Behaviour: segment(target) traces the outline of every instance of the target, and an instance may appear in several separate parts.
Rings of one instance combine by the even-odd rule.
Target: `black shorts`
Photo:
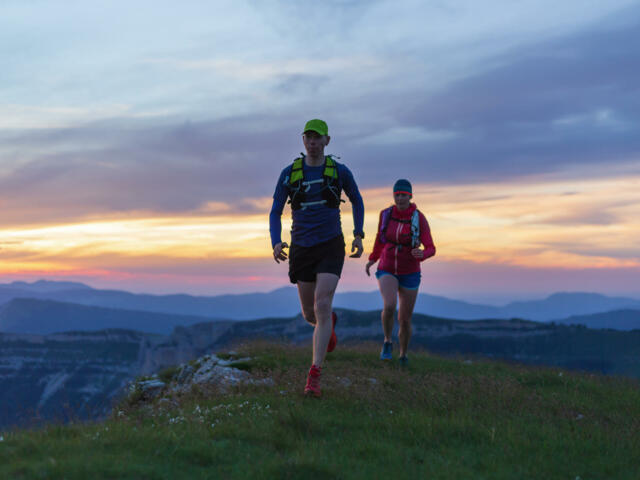
[[[340,235],[330,240],[316,245],[305,247],[293,244],[292,243],[289,254],[289,276],[291,283],[297,283],[297,281],[310,282],[315,282],[317,273],[329,273],[334,274],[340,277],[344,263],[345,255],[345,244],[343,235]]]

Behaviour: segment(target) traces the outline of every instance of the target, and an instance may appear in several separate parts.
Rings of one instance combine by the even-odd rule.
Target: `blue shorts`
[[[379,279],[383,276],[387,275],[391,275],[397,279],[400,287],[413,290],[418,289],[420,284],[421,278],[421,272],[417,272],[409,274],[400,275],[391,273],[383,270],[377,270],[375,276]]]

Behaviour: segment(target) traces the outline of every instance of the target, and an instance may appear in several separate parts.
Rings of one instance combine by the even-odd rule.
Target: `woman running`
[[[411,319],[418,292],[421,277],[420,262],[435,255],[435,248],[426,218],[411,201],[412,195],[412,186],[408,180],[400,179],[394,184],[393,191],[395,205],[381,211],[376,239],[373,250],[366,265],[366,273],[370,276],[370,267],[380,259],[376,274],[383,300],[382,321],[384,341],[380,356],[381,360],[390,361],[392,357],[392,332],[397,301],[399,297],[399,309],[398,313],[400,354],[399,363],[404,366],[408,365],[407,351],[411,333]]]

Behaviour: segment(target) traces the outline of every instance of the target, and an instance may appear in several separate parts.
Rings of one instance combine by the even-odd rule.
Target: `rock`
[[[230,366],[234,364],[234,363],[245,362],[250,360],[250,358],[242,358],[235,360],[231,359],[227,360],[220,360],[218,361],[218,365],[223,366]]]
[[[176,382],[181,383],[185,381],[192,375],[194,371],[194,367],[188,364],[185,364],[181,369],[175,377],[176,378]]]
[[[159,388],[163,388],[167,385],[162,381],[156,378],[152,378],[153,379],[138,382],[138,386],[144,390],[150,390]]]
[[[345,387],[348,387],[352,385],[352,383],[350,379],[345,377],[339,379],[340,383],[340,384]]]
[[[135,388],[142,393],[142,398],[147,399],[152,399],[159,395],[163,391],[166,386],[165,382],[162,381],[157,378],[152,378],[148,380],[139,381],[135,383]]]
[[[195,385],[210,385],[224,390],[228,387],[244,383],[256,385],[272,386],[275,382],[270,378],[254,380],[248,372],[233,367],[234,363],[251,361],[250,357],[236,360],[222,360],[218,356],[211,354],[178,366],[171,381],[167,384],[158,378],[156,373],[149,379],[138,381],[131,385],[131,393],[137,391],[142,393],[142,398],[146,400],[156,398],[160,392],[168,390],[172,393],[188,393]],[[162,398],[159,402],[166,399]]]

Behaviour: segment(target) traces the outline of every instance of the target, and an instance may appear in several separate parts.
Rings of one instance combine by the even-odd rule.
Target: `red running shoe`
[[[304,391],[305,396],[321,397],[321,391],[319,385],[320,378],[321,374],[321,368],[314,365],[312,365],[309,371],[306,385]]]
[[[338,340],[335,331],[335,327],[337,320],[337,316],[334,311],[333,313],[332,311],[332,331],[330,339],[327,348],[327,352],[332,352],[335,348],[337,344]]]

